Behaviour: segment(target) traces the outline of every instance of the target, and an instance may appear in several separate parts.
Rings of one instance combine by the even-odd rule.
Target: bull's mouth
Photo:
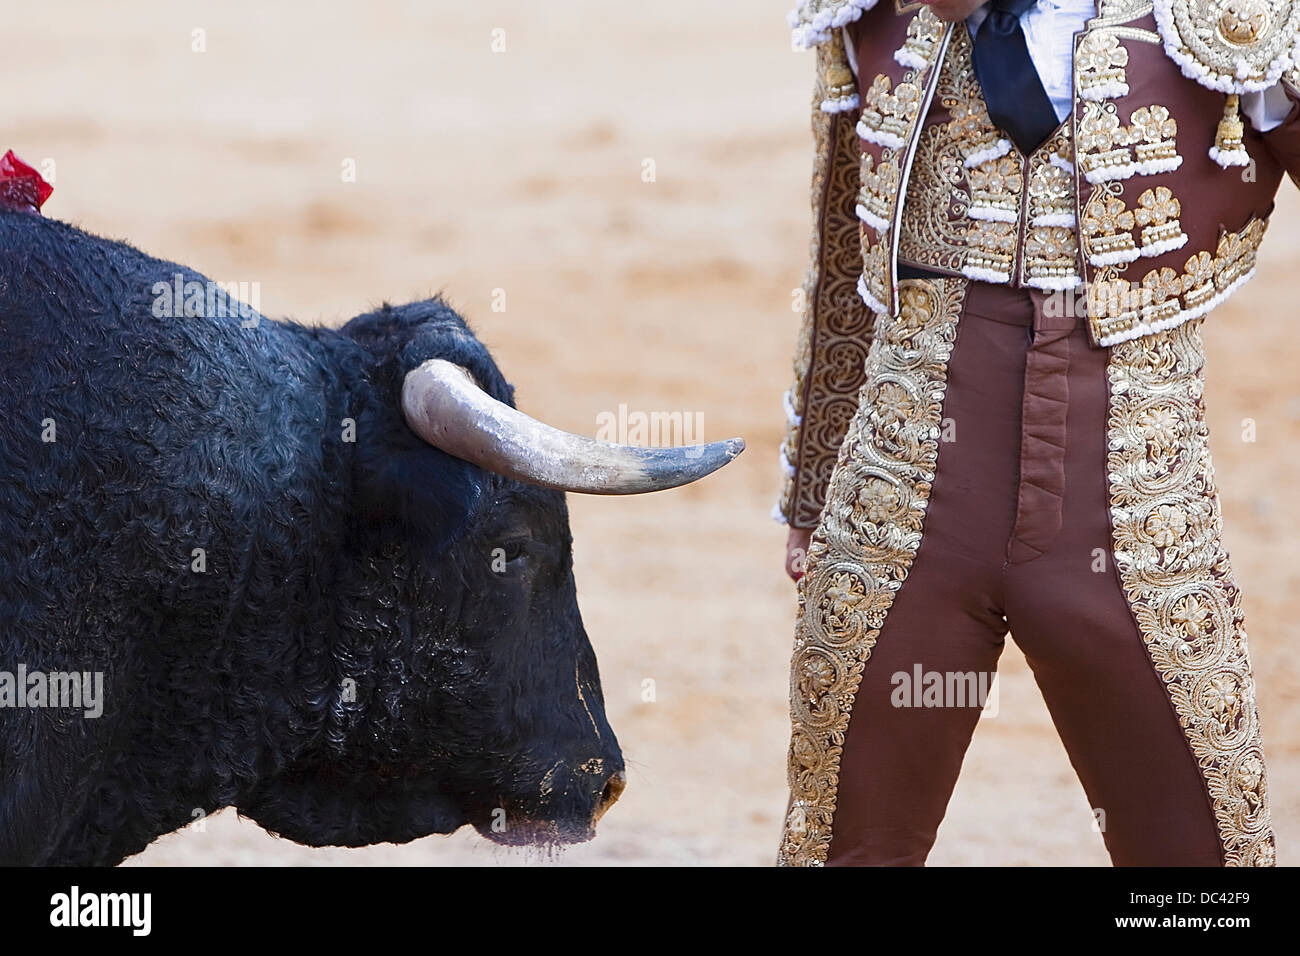
[[[612,774],[606,779],[600,792],[589,797],[580,810],[576,807],[554,819],[535,812],[510,813],[500,808],[493,811],[493,817],[487,822],[474,822],[474,827],[482,836],[499,845],[522,846],[571,845],[590,841],[596,834],[597,825],[626,788],[626,775],[621,770]]]

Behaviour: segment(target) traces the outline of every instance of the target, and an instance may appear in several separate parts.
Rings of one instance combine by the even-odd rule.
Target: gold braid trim
[[[1108,430],[1108,464],[1115,556],[1126,596],[1155,667],[1164,683],[1203,777],[1221,837],[1226,865],[1274,865],[1274,847],[1253,682],[1238,588],[1221,541],[1222,517],[1213,475],[1204,410],[1204,354],[1199,320],[1112,347],[1108,372],[1111,390]]]
[[[794,358],[794,382],[786,396],[788,424],[781,450],[786,478],[778,512],[790,525],[804,529],[816,526],[840,443],[856,408],[872,334],[872,315],[855,290],[861,270],[859,226],[855,210],[859,186],[860,149],[852,112],[824,112],[827,78],[834,75],[835,58],[844,56],[841,44],[826,44],[817,49],[818,67],[812,109],[815,156],[812,189],[813,228],[809,250],[809,264],[803,284],[804,313]]]
[[[936,469],[948,366],[967,285],[963,278],[901,281],[899,318],[879,317],[859,406],[841,446],[823,519],[812,536],[807,568],[799,583],[799,607],[791,674],[792,738],[787,759],[791,801],[778,858],[779,865],[822,865],[826,860],[831,840],[841,753],[861,676],[894,597],[909,572],[921,540],[923,522]]]

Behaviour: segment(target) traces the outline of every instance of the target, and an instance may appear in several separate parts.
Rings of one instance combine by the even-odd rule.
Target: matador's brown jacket
[[[799,529],[816,526],[842,437],[856,408],[876,312],[896,315],[899,263],[943,274],[1058,291],[1063,309],[1085,310],[1094,345],[1106,347],[1181,324],[1208,312],[1249,278],[1283,172],[1300,175],[1299,0],[1097,0],[1097,16],[1075,38],[1073,111],[1043,146],[1025,158],[992,126],[970,64],[970,34],[963,23],[945,24],[920,3],[897,0],[806,0],[792,15],[796,44],[817,49],[817,80],[812,111],[816,150],[812,195],[814,222],[804,321],[796,353],[794,384],[786,396],[787,432],[782,451],[786,480],[778,515]],[[1280,84],[1293,106],[1283,125],[1261,135],[1239,117],[1239,96]]]

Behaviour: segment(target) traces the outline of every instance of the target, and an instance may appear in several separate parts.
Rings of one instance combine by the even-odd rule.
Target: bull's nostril
[[[618,799],[626,787],[626,776],[624,772],[618,771],[607,779],[601,793],[593,819],[593,825],[598,822],[604,814]]]

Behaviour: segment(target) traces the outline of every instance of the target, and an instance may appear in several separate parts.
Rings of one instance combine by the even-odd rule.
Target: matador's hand
[[[804,572],[806,557],[812,530],[790,527],[788,536],[785,568],[786,572],[793,581],[798,581]]]

